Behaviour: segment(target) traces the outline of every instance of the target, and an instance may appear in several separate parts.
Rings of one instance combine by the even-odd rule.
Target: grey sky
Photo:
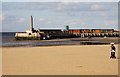
[[[4,2],[119,2],[119,0],[1,0]]]
[[[29,19],[31,15],[33,16],[34,20],[34,28],[55,28],[64,29],[66,24],[67,24],[71,27],[70,28],[91,28],[112,28],[117,29],[118,27],[118,3],[116,2],[3,2],[2,7],[2,17],[1,22],[2,20],[2,30],[5,31],[24,31],[27,29],[29,29]]]

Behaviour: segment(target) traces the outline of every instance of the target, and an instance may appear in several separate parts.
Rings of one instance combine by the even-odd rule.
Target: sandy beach
[[[0,76],[2,76],[2,48],[0,48]]]
[[[30,47],[3,47],[2,50],[2,62],[3,66],[2,67],[2,71],[3,75],[118,75],[118,59],[115,59],[110,59],[110,45],[74,45],[72,46],[56,46]],[[118,58],[118,50],[116,52],[116,54],[117,58]],[[118,49],[118,46],[117,44],[116,47]]]

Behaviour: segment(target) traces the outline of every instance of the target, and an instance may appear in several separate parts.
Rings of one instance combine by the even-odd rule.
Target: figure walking
[[[110,58],[116,58],[115,53],[116,49],[113,42],[112,44],[111,42],[111,54]]]

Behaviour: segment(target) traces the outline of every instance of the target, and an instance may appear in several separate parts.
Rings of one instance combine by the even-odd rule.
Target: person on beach
[[[111,54],[110,58],[116,58],[115,53],[116,49],[113,42],[112,44],[111,42]]]

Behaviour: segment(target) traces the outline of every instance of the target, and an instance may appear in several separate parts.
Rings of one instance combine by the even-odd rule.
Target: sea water
[[[15,33],[17,32],[1,32],[0,35],[0,47],[15,47],[24,46],[22,47],[31,46],[51,46],[66,45],[90,45],[101,44],[105,44],[107,43],[102,43],[99,41],[94,41],[96,40],[92,41],[94,40],[91,41],[90,39],[84,40],[79,40],[81,39],[76,40],[76,38],[72,39],[68,38],[69,39],[58,39],[44,40],[15,40]]]
[[[51,40],[53,41],[43,40],[45,41],[41,40],[18,40],[20,41],[16,40],[15,39],[15,33],[17,32],[1,32],[0,35],[0,41],[2,41],[0,45],[0,46],[5,47],[10,47],[23,46],[47,46],[58,45],[62,45],[75,44],[80,44],[77,40],[76,42],[74,41],[75,42],[68,40],[57,41]]]

